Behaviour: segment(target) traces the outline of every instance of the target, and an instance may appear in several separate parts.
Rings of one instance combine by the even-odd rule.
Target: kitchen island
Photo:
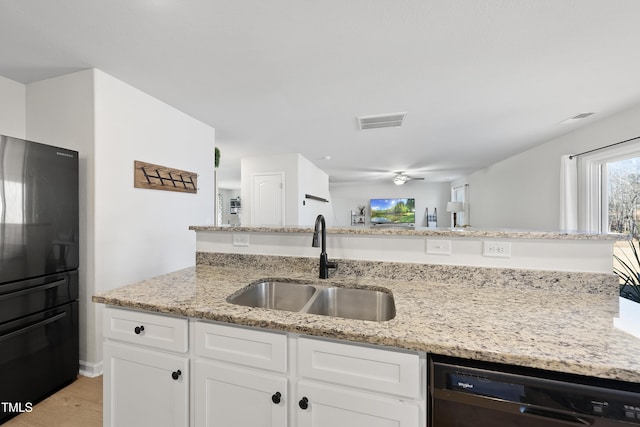
[[[463,267],[454,268],[397,263],[380,263],[342,260],[335,275],[326,280],[317,279],[317,259],[233,254],[198,253],[196,266],[93,296],[93,302],[127,308],[350,341],[460,357],[640,383],[640,340],[613,327],[613,321],[618,315],[617,279],[613,275]],[[337,286],[382,288],[391,292],[395,299],[396,317],[382,323],[293,312],[247,307],[228,303],[227,298],[251,283],[265,279],[295,280],[309,283],[320,282]]]
[[[318,248],[311,248],[311,228],[266,228],[192,227],[197,233],[196,266],[95,295],[93,301],[104,305],[105,427],[152,419],[151,425],[262,425],[313,427],[364,425],[424,426],[427,422],[427,354],[577,375],[634,389],[640,381],[640,339],[613,327],[619,312],[618,278],[611,273],[612,245],[620,236],[469,232],[421,230],[328,230],[326,244],[331,260],[337,262],[328,279],[319,279]],[[240,305],[228,302],[249,286],[262,282],[280,282],[375,290],[393,294],[395,314],[390,320],[372,321]],[[487,243],[508,250],[510,256],[494,258],[485,253]],[[239,406],[257,408],[254,412],[238,410]]]

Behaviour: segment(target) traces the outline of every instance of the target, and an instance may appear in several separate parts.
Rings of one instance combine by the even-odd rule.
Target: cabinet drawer
[[[287,371],[287,335],[283,333],[271,332],[203,322],[195,322],[195,351],[198,356],[205,357],[227,362],[283,373]]]
[[[421,381],[420,356],[416,353],[387,350],[349,344],[345,344],[301,337],[298,341],[298,361],[299,375],[303,377],[372,391],[419,399]]]
[[[135,311],[106,307],[104,311],[103,334],[106,338],[110,338],[160,349],[184,353],[188,350],[188,319]]]

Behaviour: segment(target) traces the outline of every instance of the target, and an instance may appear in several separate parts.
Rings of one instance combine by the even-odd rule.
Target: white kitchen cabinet
[[[393,351],[386,349],[347,343],[329,341],[315,338],[299,337],[298,342],[298,366],[299,376],[310,379],[381,393],[416,399],[421,397],[421,359],[416,352]]]
[[[189,362],[187,358],[136,346],[107,341],[104,345],[104,426],[124,427],[128,426],[143,427],[169,427],[188,426]]]
[[[367,393],[347,388],[311,381],[303,381],[298,382],[297,393],[298,399],[297,403],[296,422],[296,427],[420,427],[420,406],[413,402],[372,393]]]
[[[247,327],[107,307],[105,311],[104,334],[106,340],[104,346],[104,426],[188,426],[191,421],[198,427],[240,426],[265,427],[417,427],[426,425],[426,358],[424,353],[399,350]]]
[[[207,322],[194,322],[194,345],[197,358],[195,364],[195,423],[197,427],[230,426],[286,427],[288,415],[288,377],[284,375],[287,371],[287,334],[232,326]]]
[[[417,427],[425,424],[426,413],[424,401],[424,359],[415,352],[395,351],[381,348],[303,337],[299,337],[297,344],[298,381],[296,389],[297,406],[296,417],[298,427]]]
[[[246,368],[229,365],[203,359],[198,359],[195,364],[195,425],[199,427],[236,426],[267,427],[287,427],[287,381],[286,377],[251,370]]]
[[[106,340],[104,344],[104,375],[103,384],[104,406],[104,427],[125,427],[129,426],[142,427],[180,427],[189,425],[189,357],[185,354],[188,349],[188,319],[107,307],[104,312],[103,333]]]
[[[424,360],[417,352],[398,351],[256,329],[201,321],[195,322],[194,347],[198,357],[195,364],[195,406],[197,427],[211,427],[217,425],[252,426],[343,427],[420,427],[425,421]],[[270,400],[277,393],[277,403]]]

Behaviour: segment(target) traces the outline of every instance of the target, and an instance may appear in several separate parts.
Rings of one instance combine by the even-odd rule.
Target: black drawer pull
[[[271,399],[274,404],[279,404],[281,401],[281,394],[280,392],[276,392],[276,393],[272,395]]]
[[[140,325],[142,326],[138,326],[134,328],[134,331],[136,335],[137,335],[141,334],[144,330],[144,326]]]
[[[172,372],[171,376],[173,380],[178,380],[179,378],[182,374],[181,370],[177,370],[177,371]]]

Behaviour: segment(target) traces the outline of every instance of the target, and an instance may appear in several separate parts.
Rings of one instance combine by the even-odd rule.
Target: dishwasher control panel
[[[462,420],[463,414],[474,414],[475,425],[491,425],[495,427],[516,425],[523,426],[538,426],[541,419],[545,420],[545,426],[565,425],[569,423],[607,427],[620,424],[640,425],[640,387],[633,384],[593,379],[592,384],[586,378],[568,374],[555,373],[506,365],[484,363],[432,356],[429,363],[430,369],[429,393],[432,416],[432,427],[439,427],[438,419],[456,419],[453,425],[462,426],[471,425]],[[447,415],[438,415],[447,410]]]

